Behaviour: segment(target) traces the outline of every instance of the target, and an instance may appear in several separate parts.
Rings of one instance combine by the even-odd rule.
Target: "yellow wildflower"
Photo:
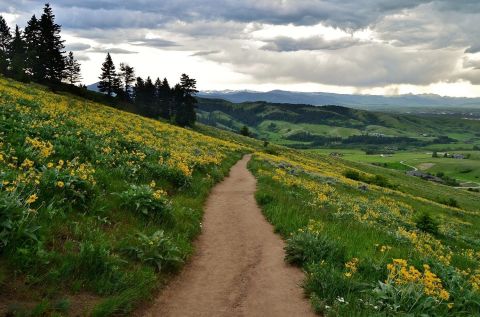
[[[31,204],[38,200],[38,196],[35,194],[31,194],[33,195],[30,195],[26,201],[27,204]]]

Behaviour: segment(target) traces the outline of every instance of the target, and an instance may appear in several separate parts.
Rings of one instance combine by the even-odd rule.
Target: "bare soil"
[[[273,232],[273,228],[265,219],[255,201],[256,178],[246,169],[250,156],[246,156],[232,168],[228,177],[214,188],[206,203],[202,233],[196,243],[196,253],[179,276],[173,279],[163,291],[149,310],[145,313],[145,317],[169,316],[314,316],[309,303],[304,296],[300,285],[304,274],[297,268],[290,266],[284,262],[284,241]]]

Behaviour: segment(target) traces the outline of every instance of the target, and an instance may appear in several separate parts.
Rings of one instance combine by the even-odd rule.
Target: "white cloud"
[[[143,0],[87,0],[83,1],[59,0],[52,3],[58,22],[62,24],[67,50],[73,50],[82,63],[85,82],[95,81],[106,51],[112,52],[115,62],[125,61],[135,66],[139,75],[166,76],[174,82],[182,71],[190,72],[204,89],[271,87],[275,88],[303,90],[307,88],[343,92],[350,91],[394,93],[413,92],[439,92],[455,95],[459,93],[480,95],[480,56],[480,38],[477,31],[480,17],[480,3],[476,0],[453,1],[445,0],[294,0],[220,0],[187,0],[165,1]],[[40,15],[43,2],[35,0],[21,0],[16,2],[0,0],[0,10],[12,26],[15,22],[22,26],[33,13]]]

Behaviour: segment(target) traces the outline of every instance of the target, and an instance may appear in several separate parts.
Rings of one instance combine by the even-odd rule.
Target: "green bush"
[[[63,207],[68,206],[78,208],[87,209],[87,208],[94,197],[94,190],[93,186],[89,181],[82,179],[76,175],[72,175],[65,170],[51,169],[44,167],[42,170],[42,178],[39,185],[41,198],[46,201],[50,201],[55,202],[55,204]]]
[[[165,235],[164,231],[160,230],[154,233],[150,236],[142,233],[138,233],[135,240],[135,245],[124,249],[126,253],[135,259],[143,263],[146,263],[155,267],[159,272],[162,271],[171,270],[177,268],[183,261],[181,257],[181,252],[169,237]]]
[[[35,243],[38,239],[37,232],[40,227],[32,220],[36,215],[34,211],[30,210],[20,195],[17,191],[7,192],[2,190],[0,193],[0,253],[2,253],[4,249],[17,250],[27,244]]]
[[[359,172],[354,170],[348,170],[344,172],[344,176],[347,178],[354,180],[358,180],[357,181],[361,179]]]
[[[170,220],[172,216],[171,211],[171,203],[161,191],[154,191],[149,185],[131,185],[130,188],[119,195],[121,199],[121,207],[127,209],[137,212],[146,218],[164,222]]]
[[[328,237],[321,235],[314,234],[308,231],[301,231],[294,234],[288,239],[285,247],[286,255],[286,262],[300,266],[310,263],[315,263],[324,260],[329,260],[335,263],[343,263],[346,257],[344,248],[340,246]]]
[[[260,193],[262,194],[256,194],[256,199],[259,205],[264,206],[274,201],[274,197],[271,195],[264,193]]]
[[[454,198],[438,198],[438,202],[445,205],[452,207],[454,207],[459,208],[459,204],[457,200]]]
[[[342,309],[342,306],[354,305],[359,298],[358,294],[368,289],[370,285],[356,281],[355,279],[346,277],[342,269],[327,263],[316,263],[308,266],[308,274],[304,283],[305,292],[311,296],[315,311],[321,313],[334,312]],[[343,310],[348,310],[344,306]]]
[[[426,214],[422,214],[416,221],[416,227],[420,230],[434,235],[438,234],[438,224],[430,215]]]

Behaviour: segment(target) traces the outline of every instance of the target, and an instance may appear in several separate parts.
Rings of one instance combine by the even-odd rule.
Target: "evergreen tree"
[[[118,81],[114,63],[109,53],[108,52],[106,58],[101,68],[102,72],[100,78],[99,76],[100,81],[98,87],[100,92],[105,93],[109,96],[112,96],[115,91],[118,90]]]
[[[26,44],[27,53],[26,60],[27,72],[34,80],[39,81],[43,80],[43,75],[42,66],[40,62],[40,50],[42,43],[42,33],[40,27],[40,23],[34,14],[31,19],[27,23],[27,25],[24,31],[24,37]]]
[[[134,93],[135,103],[136,104],[138,109],[140,108],[140,105],[145,104],[145,92],[144,94],[145,88],[145,84],[144,80],[140,77],[137,77],[136,82],[134,89]]]
[[[64,46],[60,36],[61,26],[55,23],[55,17],[49,4],[47,3],[44,8],[44,11],[39,22],[41,34],[41,44],[39,50],[39,60],[41,68],[39,68],[39,78],[55,82],[60,82],[64,74],[65,62],[63,54],[64,54]]]
[[[162,82],[158,76],[154,84],[155,88],[155,96],[154,100],[155,106],[155,117],[162,116],[163,118],[162,114],[164,105],[161,99],[162,83]]]
[[[156,117],[157,115],[156,107],[155,90],[155,86],[150,77],[147,77],[145,84],[144,91],[145,95],[145,99],[143,107],[144,111],[143,115],[150,117]]]
[[[79,82],[82,78],[80,73],[81,67],[80,69],[80,65],[76,59],[75,59],[72,51],[70,51],[66,59],[65,60],[65,69],[63,77],[68,83],[74,85]]]
[[[122,78],[124,94],[127,101],[131,101],[132,99],[132,88],[131,84],[136,81],[135,80],[134,68],[125,63],[121,63],[120,66],[120,77]]]
[[[196,120],[195,106],[197,102],[196,98],[193,96],[199,91],[196,88],[196,80],[191,78],[187,74],[182,74],[179,86],[180,86],[180,92],[181,98],[176,100],[176,110],[175,121],[178,125],[183,126],[193,126]]]
[[[172,96],[172,90],[170,87],[168,80],[164,78],[161,84],[158,88],[158,97],[160,104],[160,116],[166,119],[170,119],[172,115],[172,101],[173,103]]]
[[[0,72],[4,74],[6,74],[8,67],[9,63],[8,56],[8,52],[12,38],[10,31],[10,29],[6,22],[4,18],[0,14]]]
[[[250,136],[250,132],[248,127],[245,125],[241,128],[240,133],[241,135],[249,137],[247,136]]]
[[[10,66],[9,73],[14,80],[24,81],[27,79],[26,72],[25,74],[26,66],[25,62],[26,58],[26,46],[21,33],[19,29],[18,24],[15,29],[15,34],[10,46],[9,50],[9,54]]]

